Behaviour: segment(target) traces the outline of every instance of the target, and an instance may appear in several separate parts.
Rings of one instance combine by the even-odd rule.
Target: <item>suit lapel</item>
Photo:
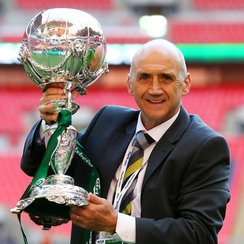
[[[122,162],[124,156],[129,143],[131,140],[135,132],[137,120],[136,120],[128,126],[125,130],[114,133],[113,138],[110,142],[109,146],[109,150],[107,150],[108,153],[104,155],[103,161],[106,163],[106,168],[101,168],[102,174],[103,176],[104,174],[104,185],[103,187],[105,196],[106,196],[110,186],[112,180],[119,166]]]
[[[153,150],[149,158],[148,163],[148,164],[144,178],[142,188],[143,189],[148,180],[156,169],[158,168],[158,166],[165,162],[165,158],[166,159],[168,154],[174,149],[175,145],[175,144],[180,138],[188,126],[190,121],[189,115],[187,113],[184,109],[182,106],[179,115],[175,121],[162,137],[157,144]]]

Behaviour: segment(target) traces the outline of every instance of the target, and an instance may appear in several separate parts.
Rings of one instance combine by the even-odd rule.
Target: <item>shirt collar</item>
[[[156,142],[158,142],[160,139],[169,128],[174,122],[178,116],[180,111],[180,109],[173,117],[161,124],[155,127],[148,131],[145,128],[141,120],[141,111],[138,117],[137,125],[136,130],[136,134],[139,131],[143,131],[149,134],[155,141]]]

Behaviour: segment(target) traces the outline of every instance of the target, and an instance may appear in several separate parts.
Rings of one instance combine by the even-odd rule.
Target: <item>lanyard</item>
[[[129,152],[121,167],[117,185],[114,200],[113,205],[116,210],[119,211],[122,199],[125,194],[130,187],[133,182],[145,165],[145,164],[139,169],[137,170],[131,175],[126,183],[122,189],[122,187],[124,176],[130,159],[135,143],[135,138],[132,145],[132,148]]]

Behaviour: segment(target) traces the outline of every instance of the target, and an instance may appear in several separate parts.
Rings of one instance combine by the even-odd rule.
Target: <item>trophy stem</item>
[[[74,179],[71,177],[67,175],[61,174],[54,174],[56,175],[51,175],[46,178],[46,184],[56,184],[61,185],[65,184],[74,185]]]
[[[67,108],[70,112],[72,108],[72,95],[71,90],[72,86],[72,82],[67,81],[65,84],[65,88],[64,90],[66,94],[67,100]]]

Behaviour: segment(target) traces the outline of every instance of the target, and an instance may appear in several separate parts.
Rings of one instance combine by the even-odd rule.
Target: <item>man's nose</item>
[[[155,95],[156,94],[161,94],[162,92],[161,84],[160,84],[158,76],[153,76],[152,82],[149,90],[150,93]]]

